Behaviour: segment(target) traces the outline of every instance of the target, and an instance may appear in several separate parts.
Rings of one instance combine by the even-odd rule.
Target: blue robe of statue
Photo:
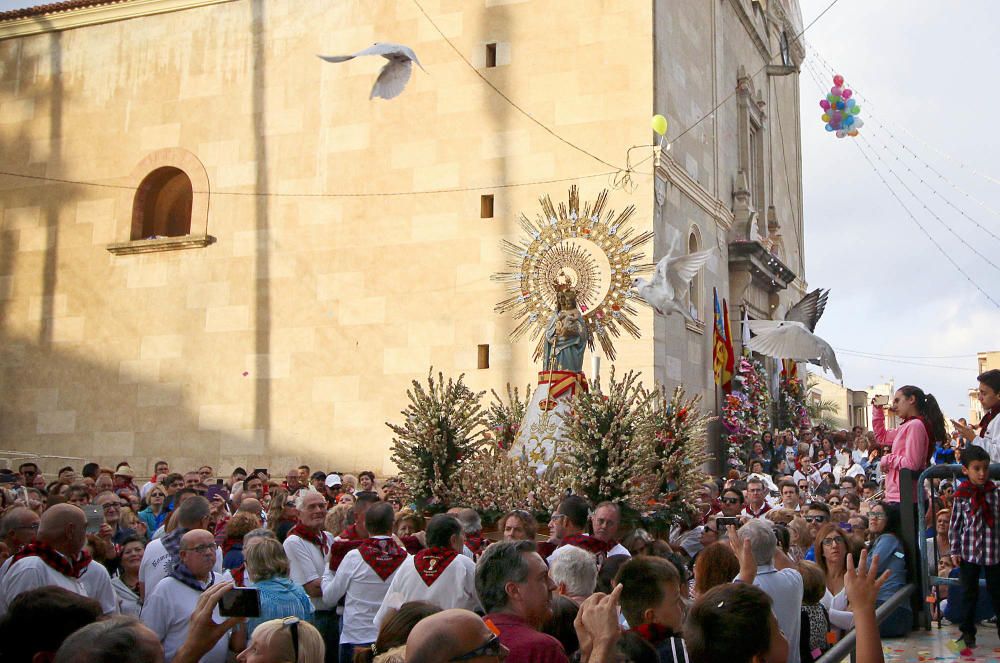
[[[559,315],[558,311],[551,316],[546,328],[545,335],[543,361],[543,369],[547,371],[552,370],[560,370],[576,372],[582,372],[584,356],[590,337],[590,330],[581,315],[580,321],[581,333],[561,338],[556,338],[556,328]]]

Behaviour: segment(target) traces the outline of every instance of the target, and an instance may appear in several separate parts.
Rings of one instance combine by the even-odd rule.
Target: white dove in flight
[[[755,335],[747,345],[750,350],[771,357],[812,363],[832,372],[838,380],[842,379],[842,373],[831,345],[813,332],[825,309],[829,292],[816,289],[808,294],[790,309],[783,320],[749,320],[750,329]]]
[[[648,282],[642,278],[632,279],[633,288],[638,291],[640,297],[653,307],[655,311],[661,315],[669,315],[676,312],[681,314],[686,320],[693,321],[690,311],[689,292],[689,284],[701,268],[714,253],[715,248],[688,254],[680,254],[678,241],[679,233],[674,233],[668,253],[657,263],[653,279]]]
[[[338,63],[347,61],[360,56],[378,55],[389,61],[381,70],[371,90],[370,99],[377,97],[385,99],[393,99],[402,92],[411,76],[412,66],[414,62],[426,72],[412,49],[404,45],[389,43],[376,43],[370,47],[351,55],[317,56],[326,61]]]

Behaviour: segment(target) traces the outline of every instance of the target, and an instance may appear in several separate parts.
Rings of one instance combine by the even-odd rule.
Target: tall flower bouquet
[[[804,430],[811,427],[811,421],[804,400],[805,393],[801,380],[797,377],[789,375],[785,370],[781,372],[779,384],[778,417],[780,428],[796,431]]]
[[[734,384],[734,391],[726,396],[722,407],[721,420],[725,438],[728,466],[741,466],[748,457],[754,442],[760,439],[762,434],[770,428],[770,400],[764,368],[760,361],[744,357],[740,359]]]
[[[440,372],[435,380],[429,372],[426,388],[415,379],[407,393],[410,403],[401,413],[405,419],[402,424],[385,423],[394,432],[391,459],[398,467],[409,497],[422,511],[445,511],[454,485],[463,465],[483,443],[486,419],[479,401],[485,392],[475,393],[463,383],[464,374],[456,380],[450,378],[445,382]]]
[[[678,385],[669,397],[662,386],[653,392],[652,409],[647,419],[644,432],[652,441],[654,459],[652,468],[655,479],[653,492],[643,507],[642,519],[648,528],[667,532],[671,526],[688,515],[694,515],[698,510],[695,500],[700,485],[708,478],[703,468],[710,459],[706,444],[707,428],[713,417],[700,411],[701,395],[687,398],[684,389]]]
[[[577,392],[572,409],[565,421],[567,427],[565,451],[559,457],[571,479],[573,490],[594,504],[607,500],[616,502],[631,515],[644,509],[649,496],[654,494],[659,479],[652,469],[657,459],[651,436],[648,432],[648,421],[656,395],[643,389],[636,373],[630,372],[619,382],[612,367],[608,391]]]
[[[524,400],[520,399],[518,389],[507,384],[507,399],[505,401],[495,390],[491,390],[493,400],[485,414],[487,429],[485,437],[491,440],[495,446],[505,452],[512,448],[520,431],[520,426],[531,398],[531,386],[527,385],[525,389]]]

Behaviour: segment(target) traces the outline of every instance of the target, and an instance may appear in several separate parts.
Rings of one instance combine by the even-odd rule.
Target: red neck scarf
[[[359,532],[356,524],[352,524],[345,528],[340,535],[340,539],[355,540],[363,540],[368,537],[362,536]]]
[[[480,532],[476,534],[466,535],[465,540],[466,545],[473,554],[474,557],[478,559],[478,557],[484,549],[487,543],[487,539],[482,536]]]
[[[432,547],[420,551],[414,558],[415,569],[429,588],[442,574],[459,553],[452,548]]]
[[[355,539],[351,540],[335,540],[330,547],[329,566],[332,571],[336,572],[347,553],[359,547],[365,540],[363,539]]]
[[[235,545],[244,543],[242,537],[226,537],[221,545],[223,555],[227,554]]]
[[[999,405],[987,411],[981,419],[979,424],[980,432],[980,437],[985,437],[989,425],[992,421],[1000,412],[1000,405]]]
[[[936,446],[936,442],[934,439],[934,434],[930,424],[925,417],[921,416],[915,417],[904,417],[903,422],[905,423],[913,419],[919,419],[923,425],[927,438],[927,451],[924,468],[930,465]]]
[[[969,481],[962,483],[955,492],[954,497],[961,498],[970,499],[973,513],[979,512],[982,516],[986,524],[992,529],[994,525],[994,520],[992,512],[987,503],[986,495],[994,491],[996,487],[992,481],[988,480],[985,484],[981,486],[976,485]]]
[[[390,538],[370,538],[363,541],[358,549],[362,558],[383,581],[387,580],[396,570],[408,556],[405,550],[399,546]]]
[[[574,546],[596,555],[607,554],[614,545],[606,543],[600,540],[595,537],[583,534],[574,534],[563,539],[562,544]]]
[[[645,623],[631,629],[644,640],[655,646],[671,637],[674,637],[674,633],[669,627],[656,623]]]
[[[245,587],[246,568],[245,563],[230,570],[230,573],[236,587]]]
[[[92,559],[87,551],[82,551],[77,560],[73,561],[58,552],[47,543],[37,540],[27,545],[14,555],[11,565],[26,557],[38,557],[48,566],[67,577],[75,579],[79,579],[85,569]]]
[[[294,526],[289,532],[289,535],[295,535],[319,547],[324,556],[329,552],[329,546],[323,531],[321,528],[309,528],[300,523]]]

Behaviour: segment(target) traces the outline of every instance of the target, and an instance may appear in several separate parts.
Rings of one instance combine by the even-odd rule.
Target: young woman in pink
[[[884,408],[873,401],[873,427],[876,439],[882,445],[891,447],[891,451],[881,457],[880,468],[886,479],[884,501],[896,504],[900,502],[899,474],[901,469],[909,469],[918,474],[929,465],[937,442],[947,437],[943,415],[935,398],[917,387],[908,385],[898,389],[893,397],[892,411],[904,421],[899,427],[889,430],[885,429]]]

